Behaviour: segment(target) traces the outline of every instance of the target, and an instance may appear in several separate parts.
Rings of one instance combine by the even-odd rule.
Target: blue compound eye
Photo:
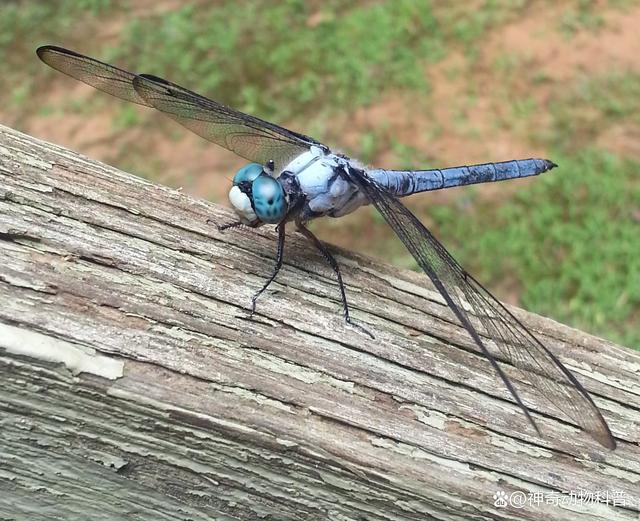
[[[252,187],[252,192],[253,204],[256,216],[263,222],[271,224],[276,224],[280,222],[286,214],[287,206],[282,186],[277,180],[267,175],[258,176],[253,182]]]
[[[262,173],[263,169],[262,165],[255,163],[250,163],[237,171],[233,179],[233,185],[237,186],[244,182],[252,182]]]

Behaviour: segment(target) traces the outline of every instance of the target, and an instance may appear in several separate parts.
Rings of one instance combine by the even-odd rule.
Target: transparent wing
[[[249,160],[263,164],[269,160],[274,160],[276,171],[281,170],[290,161],[313,146],[328,150],[325,146],[311,138],[230,108],[157,77],[144,74],[135,77],[133,84],[136,92],[152,106],[168,115],[190,130],[210,141],[218,144]]]
[[[455,315],[469,333],[480,350],[488,359],[534,428],[539,431],[529,411],[520,398],[516,390],[497,361],[509,363],[518,369],[525,380],[530,382],[542,396],[605,447],[615,449],[615,442],[607,424],[587,392],[568,369],[511,313],[494,297],[463,269],[421,222],[397,199],[383,189],[363,171],[351,169],[350,176],[386,220],[439,291]]]
[[[66,49],[54,46],[41,46],[36,51],[38,57],[47,65],[95,88],[119,98],[142,105],[151,107],[152,105],[142,98],[134,89],[133,84],[135,74]]]
[[[325,146],[311,138],[225,106],[163,79],[149,75],[138,75],[63,48],[52,46],[43,46],[36,50],[41,60],[53,68],[109,94],[138,104],[155,108],[168,115],[190,130],[210,141],[220,145],[249,160],[263,164],[269,160],[273,160],[277,169],[281,169],[292,159],[314,146],[327,150]]]

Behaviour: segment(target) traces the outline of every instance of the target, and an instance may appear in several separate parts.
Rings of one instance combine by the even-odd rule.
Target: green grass
[[[582,78],[570,89],[552,103],[551,108],[554,115],[554,125],[551,129],[552,134],[546,137],[547,141],[551,141],[569,151],[581,150],[585,143],[594,143],[603,132],[611,129],[615,125],[627,125],[640,126],[640,72],[615,72],[611,74]]]
[[[223,4],[215,9],[199,11],[195,5],[189,4],[176,11],[134,21],[125,28],[123,40],[110,58],[126,59],[135,55],[137,68],[173,78],[202,92],[215,92],[218,99],[237,107],[284,121],[302,113],[312,114],[329,106],[342,107],[372,103],[385,88],[427,89],[423,66],[443,55],[442,40],[437,21],[428,5],[407,0],[353,7],[353,3],[335,0],[317,4],[302,1],[270,2],[250,0],[244,2]]]
[[[556,21],[559,30],[563,33],[567,40],[570,40],[574,35],[580,31],[585,31],[596,32],[605,27],[606,23],[605,17],[603,14],[603,7],[621,10],[624,12],[634,5],[635,0],[606,0],[603,2],[595,2],[592,0],[572,0],[569,4],[569,6]]]
[[[492,30],[524,13],[526,4],[525,0],[485,0],[474,5],[466,2],[453,2],[440,4],[438,12],[440,16],[439,20],[443,27],[447,38],[447,42],[461,45],[467,58],[473,62],[477,59],[479,47],[478,42],[490,35]]]
[[[248,0],[243,2],[220,3],[215,9],[202,9],[199,2],[189,3],[177,10],[133,21],[125,27],[117,47],[102,55],[107,59],[126,64],[135,56],[135,68],[174,79],[184,85],[205,93],[214,93],[217,99],[239,108],[281,121],[329,112],[334,109],[371,104],[386,92],[400,89],[421,92],[426,98],[429,88],[425,72],[427,66],[443,58],[454,45],[463,46],[470,54],[493,28],[521,14],[525,1],[485,0],[481,9],[468,9],[455,5],[445,8],[439,2],[417,2],[410,0],[353,3],[345,0],[332,0],[320,3],[298,0],[278,1]]]
[[[597,9],[592,0],[578,0],[573,8],[568,10],[560,17],[559,24],[560,30],[569,38],[573,36],[581,29],[590,30],[598,30],[604,26],[604,19]]]
[[[3,102],[11,107],[23,107],[29,103],[36,78],[40,78],[43,73],[42,65],[35,56],[35,50],[37,46],[57,40],[62,35],[74,34],[76,38],[86,34],[91,30],[91,17],[97,22],[97,16],[112,8],[117,3],[112,0],[58,0],[54,2],[14,1],[5,0],[0,8],[0,59],[2,74],[0,74],[0,89],[9,95],[3,98]]]

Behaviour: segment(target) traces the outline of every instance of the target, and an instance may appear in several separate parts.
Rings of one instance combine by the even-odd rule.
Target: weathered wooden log
[[[375,341],[343,323],[337,287],[329,268],[301,236],[288,236],[286,266],[251,318],[247,310],[251,297],[271,271],[275,247],[273,231],[240,229],[219,233],[209,220],[221,223],[233,220],[228,210],[155,184],[0,126],[0,358],[1,384],[0,519],[174,519],[373,520],[638,519],[640,510],[640,354],[521,310],[513,310],[581,380],[609,421],[619,448],[607,451],[525,389],[524,397],[545,437],[537,437],[492,370],[423,275],[390,267],[356,254],[338,250],[354,318],[375,334]]]

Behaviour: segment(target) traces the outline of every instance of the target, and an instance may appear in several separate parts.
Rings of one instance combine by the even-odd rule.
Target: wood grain
[[[545,437],[538,438],[491,369],[423,275],[398,269],[350,252],[334,249],[343,270],[354,319],[376,334],[375,341],[343,323],[338,290],[330,270],[298,233],[287,236],[285,268],[250,318],[247,310],[251,297],[271,271],[275,250],[273,229],[219,231],[210,223],[232,221],[229,210],[144,180],[0,126],[0,394],[2,446],[0,453],[0,519],[202,519],[347,520],[640,519],[640,354],[538,316],[513,310],[581,380],[607,418],[619,447],[608,452],[545,404],[524,381],[519,387]],[[544,494],[541,504],[528,497],[523,507],[493,505],[496,491]],[[584,491],[609,495],[609,500],[579,502],[569,494]]]

